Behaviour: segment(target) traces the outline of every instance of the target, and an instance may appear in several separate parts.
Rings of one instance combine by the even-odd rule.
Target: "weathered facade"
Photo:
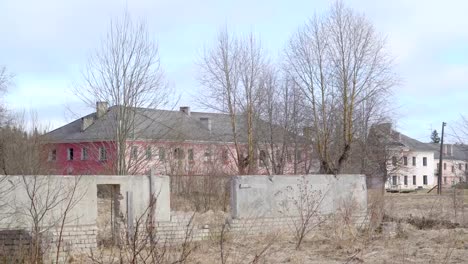
[[[229,116],[225,114],[213,113],[191,112],[189,107],[181,107],[179,111],[134,108],[134,125],[125,140],[125,161],[128,168],[127,174],[146,174],[151,168],[161,175],[204,175],[212,173],[238,174],[238,158]],[[122,121],[117,118],[118,106],[107,108],[105,103],[98,103],[96,113],[91,114],[50,132],[45,135],[47,155],[44,159],[51,173],[72,175],[93,174],[115,174],[118,159],[119,147],[116,137],[118,123]],[[283,149],[283,142],[290,133],[279,128],[271,135],[262,133],[267,130],[258,128],[257,133],[257,142],[255,152],[255,173],[268,174],[273,171],[273,164],[280,166],[283,173],[306,173],[314,170],[311,150],[303,137],[297,135],[294,144],[289,141],[287,147]],[[241,161],[247,161],[246,141],[244,118],[239,115],[236,119],[238,133],[237,137],[238,147],[241,151]],[[275,140],[274,144],[265,144],[267,139]],[[264,126],[265,122],[259,121]]]

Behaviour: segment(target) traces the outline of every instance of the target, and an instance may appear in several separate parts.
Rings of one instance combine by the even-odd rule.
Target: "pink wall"
[[[156,173],[164,175],[172,174],[185,175],[228,174],[236,174],[237,170],[235,148],[234,144],[225,144],[201,142],[175,142],[127,141],[127,147],[126,160],[131,170],[128,174],[147,174],[150,168],[156,169]],[[75,175],[86,174],[114,174],[113,166],[115,158],[116,150],[115,144],[111,142],[84,142],[82,143],[65,143],[51,144],[47,145],[48,151],[52,149],[56,149],[56,160],[47,162],[51,169],[51,173],[56,174],[71,174]],[[297,173],[304,173],[310,153],[303,150],[303,161],[297,165]],[[104,146],[107,150],[107,161],[99,161],[99,148]],[[290,174],[294,173],[294,160],[286,164],[285,173]],[[178,159],[173,151],[177,148],[183,149],[183,159]],[[259,166],[256,174],[267,174],[268,170],[263,166]],[[73,160],[67,160],[67,149],[73,148]],[[88,148],[88,159],[82,160],[82,148]],[[163,148],[165,152],[165,159],[160,161],[159,154],[159,148]],[[132,146],[137,147],[137,159],[132,158]],[[150,159],[146,159],[146,150],[150,145],[152,154]],[[189,150],[193,150],[193,160],[189,160]],[[210,157],[205,157],[205,152],[211,153]],[[223,152],[228,155],[223,155]]]
[[[113,161],[114,159],[112,155],[116,152],[114,143],[108,142],[83,142],[81,143],[65,143],[49,144],[46,146],[47,150],[45,159],[50,169],[52,174],[65,175],[70,174],[74,175],[87,174],[112,174]],[[107,160],[99,160],[99,147],[105,147],[107,154]],[[73,160],[68,160],[67,149],[73,148]],[[82,149],[87,148],[88,156],[86,160],[82,160]],[[54,148],[56,151],[56,160],[50,160],[50,153]]]

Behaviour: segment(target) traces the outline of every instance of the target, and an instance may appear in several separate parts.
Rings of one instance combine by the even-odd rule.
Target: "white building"
[[[389,149],[392,156],[388,163],[388,178],[386,184],[386,188],[391,189],[406,189],[431,188],[438,184],[434,173],[435,169],[435,160],[434,147],[430,144],[424,143],[414,139],[395,131],[392,131],[392,136],[393,142],[390,144]]]

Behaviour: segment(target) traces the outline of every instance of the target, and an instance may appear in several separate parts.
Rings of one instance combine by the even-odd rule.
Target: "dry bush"
[[[227,212],[229,210],[230,188],[230,176],[214,175],[199,176],[191,175],[189,176],[171,176],[171,208],[176,211],[188,211],[205,212],[210,210]]]
[[[212,233],[211,240],[217,247],[217,254],[218,256],[217,263],[227,264],[248,263],[254,264],[259,263],[265,263],[265,258],[278,238],[278,233],[268,231],[262,234],[255,228],[259,226],[259,219],[253,221],[249,221],[239,230],[234,231],[230,229],[229,224],[225,223],[220,226]],[[258,233],[254,236],[252,236],[253,232]]]
[[[132,217],[127,214],[120,219],[118,237],[116,241],[117,245],[103,245],[96,250],[90,252],[87,259],[93,263],[130,263],[134,264],[141,263],[186,263],[189,257],[195,249],[196,245],[193,241],[193,224],[194,214],[190,219],[189,223],[185,226],[183,238],[179,240],[176,234],[163,233],[158,228],[157,224],[154,220],[154,214],[156,206],[157,196],[153,196],[153,198],[143,213],[133,218],[133,220],[128,220]]]
[[[328,194],[328,190],[324,191],[313,189],[309,181],[302,177],[298,183],[296,190],[289,186],[284,190],[278,194],[284,195],[283,199],[280,205],[282,209],[281,213],[286,217],[290,219],[291,226],[293,227],[296,244],[296,250],[299,249],[305,237],[313,230],[326,221],[326,217],[322,215],[321,206],[324,199]]]

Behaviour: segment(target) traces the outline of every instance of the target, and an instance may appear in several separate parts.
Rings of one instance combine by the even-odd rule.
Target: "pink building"
[[[235,148],[229,115],[216,113],[191,112],[189,107],[181,107],[179,111],[138,108],[131,108],[131,119],[122,118],[122,107],[116,106],[108,107],[106,102],[98,102],[96,108],[96,112],[83,117],[50,132],[46,136],[47,163],[52,174],[113,174],[117,172],[118,160],[123,160],[129,174],[145,174],[152,168],[160,174],[173,175],[205,175],[209,173],[237,174],[237,153]],[[311,153],[306,146],[304,137],[285,132],[281,128],[277,129],[272,137],[267,133],[268,129],[260,129],[264,123],[260,122],[257,131],[257,145],[255,161],[255,172],[259,174],[269,174],[280,167],[282,173],[304,173],[312,170]],[[245,118],[237,116],[237,123],[239,148],[246,154]],[[123,130],[119,122],[126,122],[131,125],[125,126],[125,141],[124,159],[118,159],[118,129]],[[267,142],[267,138],[274,138],[275,142]],[[288,142],[287,147],[282,144],[286,138]]]
[[[444,144],[442,152],[442,185],[445,187],[449,187],[460,182],[464,182],[467,181],[468,169],[468,146],[462,145]],[[435,175],[438,175],[439,169],[440,145],[436,144],[432,144],[435,150],[435,160],[436,164],[435,171]]]

